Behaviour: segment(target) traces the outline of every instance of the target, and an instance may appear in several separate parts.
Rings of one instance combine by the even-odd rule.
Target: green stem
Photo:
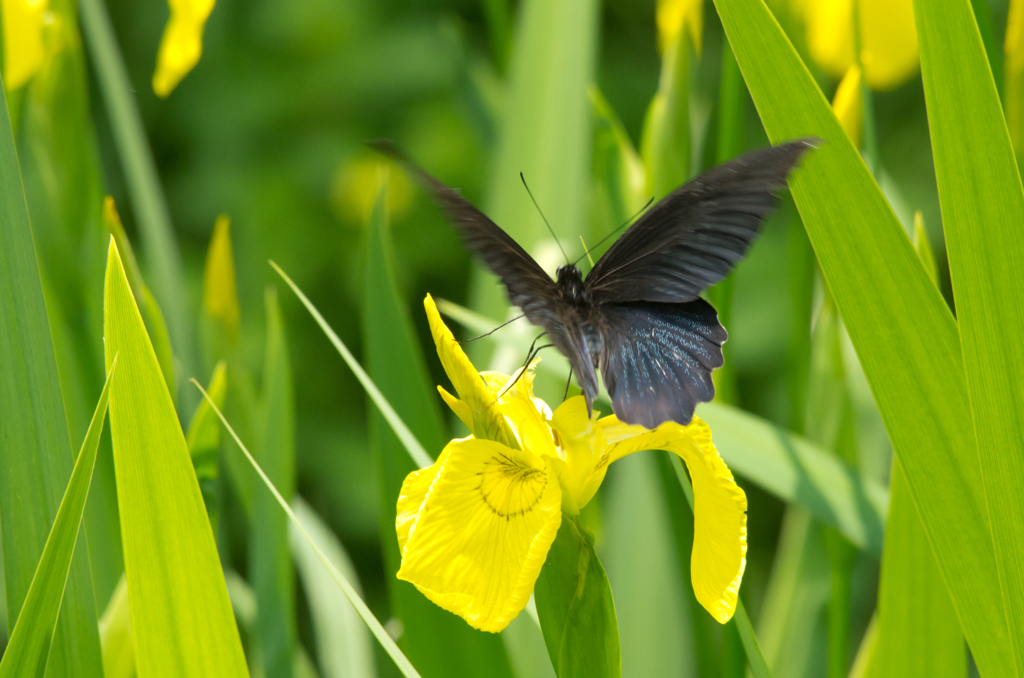
[[[861,85],[863,104],[863,120],[862,124],[864,153],[865,161],[871,174],[877,177],[880,157],[879,159],[876,122],[874,114],[873,93],[867,83],[867,75],[861,60],[862,46],[861,33],[862,29],[860,19],[859,2],[855,0],[853,4],[854,52],[854,58],[861,74]]]
[[[103,0],[79,0],[82,26],[109,118],[137,224],[140,230],[145,257],[152,274],[150,286],[160,306],[164,310],[175,353],[181,363],[184,379],[177,380],[180,385],[196,374],[190,323],[186,312],[183,268],[168,209],[128,74]],[[196,398],[193,389],[187,389],[183,395],[186,402],[180,403],[182,411],[190,412]]]
[[[771,673],[741,599],[737,596],[737,607],[732,621],[736,626],[751,670],[755,678],[771,678]],[[671,455],[673,466],[678,480],[686,496],[691,510],[694,508],[693,490],[688,476],[679,458],[675,455]]]
[[[851,562],[833,558],[831,569],[831,589],[828,607],[828,678],[846,678],[848,669],[850,601],[852,571]],[[844,538],[836,533],[833,538],[837,540]]]

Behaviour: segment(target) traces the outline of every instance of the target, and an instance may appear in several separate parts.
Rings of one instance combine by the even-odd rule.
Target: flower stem
[[[729,623],[734,623],[739,634],[742,644],[747,656],[747,661],[754,678],[771,678],[771,673],[741,599],[737,596],[737,605],[733,620]],[[675,455],[671,455],[674,470],[692,511],[694,505],[693,490],[687,473],[683,467],[680,459]]]

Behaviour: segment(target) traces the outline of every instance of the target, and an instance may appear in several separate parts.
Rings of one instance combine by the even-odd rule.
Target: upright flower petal
[[[4,32],[4,64],[3,81],[6,91],[13,91],[24,85],[42,65],[45,54],[43,36],[44,14],[47,8],[48,0],[1,0],[2,20]]]
[[[451,395],[439,388],[441,395],[477,438],[496,441],[512,447],[518,447],[513,434],[505,421],[500,409],[495,407],[495,398],[451,332],[442,320],[432,297],[428,294],[423,302],[439,358],[464,407],[454,406]]]
[[[739,587],[745,567],[746,541],[746,497],[742,489],[737,486],[732,474],[720,457],[712,441],[710,428],[696,417],[687,427],[669,421],[653,431],[619,422],[613,415],[600,421],[608,445],[607,456],[608,464],[639,450],[662,449],[675,453],[686,463],[693,483],[694,497],[694,541],[691,558],[691,578],[697,600],[722,624],[730,620],[735,611]]]
[[[397,577],[410,582],[436,604],[464,618],[472,627],[498,633],[525,607],[561,522],[561,491],[556,478],[546,467],[533,466],[533,456],[489,440],[469,438],[450,442],[437,462],[430,468],[410,474],[403,485],[396,524],[402,549],[402,564]]]
[[[832,104],[833,110],[841,125],[853,143],[855,148],[860,148],[864,106],[863,101],[860,69],[854,64],[848,70],[837,88]]]
[[[213,9],[215,0],[169,0],[171,15],[164,32],[159,49],[156,70],[153,77],[153,87],[156,94],[161,97],[167,97],[177,85],[194,67],[198,62],[202,53],[202,35],[206,21]]]

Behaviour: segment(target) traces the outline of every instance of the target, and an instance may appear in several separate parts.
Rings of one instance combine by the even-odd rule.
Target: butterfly
[[[724,278],[746,252],[763,222],[778,204],[778,193],[786,184],[786,178],[804,154],[821,142],[816,138],[804,138],[743,154],[706,172],[670,193],[639,217],[607,250],[585,277],[572,262],[559,267],[553,280],[512,237],[454,190],[420,169],[391,141],[370,141],[373,147],[403,164],[434,196],[470,249],[476,252],[505,285],[511,305],[518,306],[530,322],[544,329],[553,344],[568,360],[586,399],[589,414],[598,395],[597,369],[601,373],[616,416],[622,421],[652,429],[667,421],[689,424],[698,403],[714,399],[713,370],[724,365],[722,346],[728,337],[713,306],[698,295]]]

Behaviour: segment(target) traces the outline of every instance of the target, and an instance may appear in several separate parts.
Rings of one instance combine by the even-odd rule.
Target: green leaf
[[[886,533],[886,546],[883,553],[878,598],[878,634],[865,676],[869,678],[896,678],[906,676],[928,676],[932,678],[964,678],[967,674],[967,660],[963,636],[958,621],[919,518],[911,499],[904,476],[898,464],[894,464],[891,485],[892,498]]]
[[[647,179],[646,192],[659,200],[690,178],[691,149],[689,100],[690,80],[690,44],[687,31],[680,30],[666,49],[663,58],[659,86],[649,107],[644,125],[641,152],[645,166]]]
[[[968,0],[943,0],[915,4],[925,94],[938,189],[967,382],[1005,612],[1019,673],[1024,664],[1024,502],[1019,501],[1024,479],[1024,356],[1021,346],[1024,333],[1024,235],[1024,190],[984,47]]]
[[[20,614],[0,663],[0,678],[43,676],[77,540],[88,495],[104,420],[106,415],[111,378],[116,368],[115,356],[89,428],[76,462],[66,491],[62,500]]]
[[[314,551],[317,557],[353,606],[361,618],[394,661],[396,665],[407,678],[419,678],[418,673],[359,596],[352,585],[330,560],[316,541],[312,538],[298,518],[256,461],[218,408],[210,403],[219,418],[248,460],[303,538]],[[192,381],[209,401],[209,397],[198,382]]]
[[[212,533],[182,430],[115,246],[112,239],[109,253],[105,292],[105,349],[108,363],[117,353],[119,362],[119,377],[111,391],[111,428],[136,660],[140,675],[211,676],[228,677],[249,675],[231,608]]]
[[[73,462],[62,394],[17,158],[5,101],[0,97],[0,206],[0,316],[0,439],[4,440],[0,461],[0,530],[2,534],[8,627],[12,627],[22,607],[71,474]],[[50,656],[48,676],[102,676],[102,667],[87,549],[82,549],[74,556]]]
[[[563,515],[561,526],[536,583],[535,594],[537,610],[548,651],[559,678],[581,677],[590,678],[616,677],[621,675],[619,637],[614,603],[607,577],[594,549],[592,535],[583,531],[573,519]]]
[[[135,674],[135,652],[131,629],[131,620],[128,597],[127,581],[123,573],[99,622],[100,634],[102,645],[104,678],[133,678]]]
[[[894,215],[803,63],[761,0],[715,0],[722,22],[770,139],[774,142],[814,134],[826,140],[789,179],[792,193],[826,279],[856,349],[937,559],[981,674],[1006,675],[1013,673],[1013,655],[1004,639],[1008,637],[977,454],[956,324]]]
[[[256,491],[253,496],[253,508],[249,544],[249,559],[252,581],[259,605],[257,631],[267,678],[291,677],[293,656],[297,642],[294,591],[294,572],[288,545],[288,518],[278,510],[273,497],[267,491]],[[263,388],[258,417],[261,426],[256,449],[257,459],[275,486],[288,499],[295,493],[295,405],[288,348],[275,288],[269,287],[266,292],[267,333]]]
[[[536,209],[524,196],[518,173],[523,172],[539,205],[568,252],[575,251],[577,238],[586,234],[586,206],[590,185],[590,104],[587,91],[594,78],[598,29],[598,3],[594,0],[529,0],[521,3],[509,68],[510,94],[499,134],[499,142],[486,201],[487,213],[524,248],[540,258],[542,265],[555,263],[563,258]],[[491,316],[505,315],[507,305],[504,290],[489,273],[475,277],[473,307]]]
[[[194,469],[198,480],[212,528],[216,533],[218,521],[217,489],[216,484],[219,476],[218,461],[218,452],[220,448],[221,430],[219,421],[207,402],[203,400],[198,405],[186,433],[186,441]],[[207,389],[212,399],[219,407],[223,407],[227,386],[227,365],[222,361],[215,368]]]
[[[289,531],[289,542],[310,608],[319,662],[324,678],[371,678],[376,676],[371,640],[365,625],[337,587],[330,575],[320,563],[314,550],[302,537],[298,529],[292,526]],[[315,542],[319,544],[330,561],[351,583],[357,594],[361,594],[356,571],[342,544],[318,515],[297,495],[291,503],[296,517]]]
[[[477,632],[457,617],[436,606],[411,585],[396,578],[400,562],[395,523],[396,507],[404,478],[417,467],[380,412],[371,410],[370,427],[371,445],[379,475],[380,499],[380,533],[383,541],[387,581],[394,615],[403,622],[402,642],[411,659],[424,675],[511,676],[509,661],[499,636]],[[419,343],[397,282],[393,249],[385,207],[386,187],[378,195],[369,220],[362,313],[365,361],[369,375],[413,434],[432,451],[439,454],[446,441],[438,407],[439,397],[430,382]]]
[[[169,213],[134,92],[103,0],[85,0],[79,4],[82,26],[109,119],[144,248],[155,296],[166,313],[168,331],[186,377],[191,377],[195,367],[192,330],[186,310],[184,292],[186,288],[180,253]]]

